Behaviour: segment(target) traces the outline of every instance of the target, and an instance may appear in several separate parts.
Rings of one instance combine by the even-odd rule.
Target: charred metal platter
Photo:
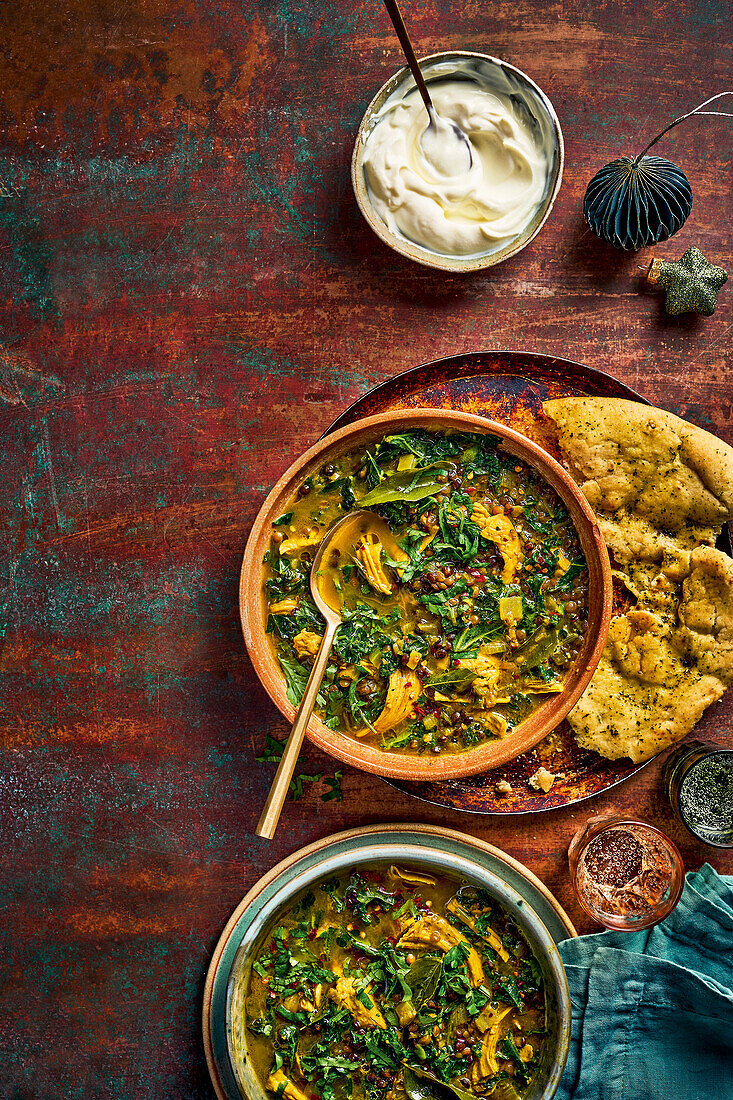
[[[552,398],[583,395],[623,398],[650,404],[648,400],[608,374],[565,359],[531,353],[507,351],[486,351],[440,359],[406,371],[369,391],[340,415],[328,432],[375,413],[413,407],[445,407],[483,415],[509,425],[540,444],[556,458],[560,458],[552,423],[542,414],[542,402]],[[391,785],[415,797],[456,810],[485,814],[515,814],[545,811],[579,802],[609,789],[644,767],[626,760],[611,761],[579,747],[565,721],[530,752],[484,775],[449,781],[416,783],[388,780]],[[529,788],[528,781],[541,765],[556,776],[548,794]],[[496,783],[505,779],[512,789],[504,794],[496,792]],[[730,542],[727,530],[719,546],[730,554]]]

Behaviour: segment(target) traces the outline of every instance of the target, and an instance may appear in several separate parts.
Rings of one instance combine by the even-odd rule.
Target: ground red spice
[[[592,841],[585,854],[585,863],[591,878],[597,883],[618,887],[625,885],[641,871],[643,859],[641,844],[626,830],[614,830],[613,832],[601,834]]]
[[[634,823],[616,828],[611,828],[594,838],[580,857],[576,879],[577,890],[591,908],[600,913],[618,917],[648,913],[662,901],[672,880],[673,868],[669,854],[661,838],[654,832]]]

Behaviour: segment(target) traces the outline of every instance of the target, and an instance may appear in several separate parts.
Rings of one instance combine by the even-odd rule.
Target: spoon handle
[[[289,736],[260,818],[255,831],[257,835],[269,839],[273,838],[298,758],[306,728],[313,712],[317,696],[329,658],[338,624],[327,623],[325,633],[319,649]]]
[[[433,111],[433,104],[417,60],[415,53],[396,0],[382,0],[389,15],[418,88],[426,107],[429,111]]]

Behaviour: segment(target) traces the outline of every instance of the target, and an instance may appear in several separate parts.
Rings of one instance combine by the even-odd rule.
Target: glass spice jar
[[[671,840],[657,828],[645,822],[621,817],[590,818],[573,838],[568,853],[573,885],[578,902],[593,920],[608,928],[624,931],[632,931],[649,927],[664,919],[674,908],[680,897],[684,883],[684,868],[679,852]]]
[[[733,751],[711,743],[693,740],[678,747],[667,759],[663,773],[664,786],[675,814],[694,836],[710,846],[721,848],[733,848]]]

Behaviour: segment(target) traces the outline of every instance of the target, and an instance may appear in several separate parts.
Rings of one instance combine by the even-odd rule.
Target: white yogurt
[[[452,162],[450,133],[446,133],[446,148],[441,157],[440,132],[431,136],[430,159],[426,158],[421,139],[429,123],[427,112],[412,80],[392,94],[377,115],[364,147],[363,168],[372,204],[391,232],[440,255],[471,257],[497,251],[518,238],[532,220],[547,192],[555,144],[553,129],[536,118],[526,95],[516,88],[497,90],[482,70],[470,66],[469,79],[447,78],[430,83],[431,97],[438,115],[457,124],[471,142],[472,166]],[[461,72],[460,62],[452,68],[457,75]]]

